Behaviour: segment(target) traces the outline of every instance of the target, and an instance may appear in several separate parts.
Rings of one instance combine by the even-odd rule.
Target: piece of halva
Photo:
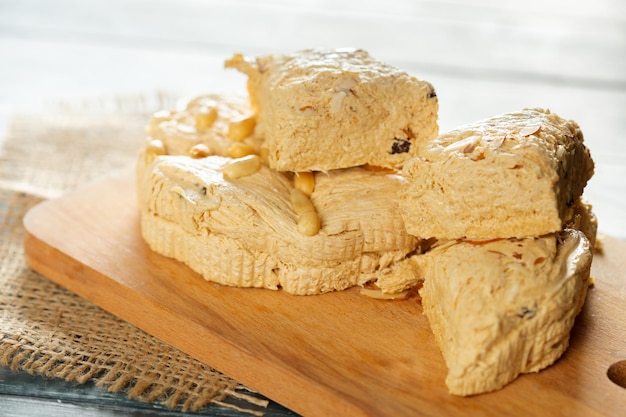
[[[394,67],[373,58],[365,50],[351,49],[308,49],[291,54],[262,56],[256,59],[249,59],[238,54],[226,62],[226,66],[238,69],[247,75],[250,99],[257,118],[257,134],[264,138],[270,167],[282,171],[322,171],[359,166],[366,164],[389,168],[400,168],[407,159],[416,155],[419,147],[437,135],[438,100],[432,85]]]
[[[424,281],[420,293],[424,310],[448,368],[446,383],[450,393],[465,396],[497,390],[512,381],[520,374],[539,371],[555,362],[567,348],[570,334],[575,318],[583,306],[590,281],[589,276],[592,257],[589,241],[580,230],[566,229],[561,232],[540,237],[520,239],[497,239],[482,241],[450,241],[413,258]]]
[[[310,199],[321,221],[321,229],[314,236],[307,236],[298,231],[297,216],[291,202],[292,180],[285,174],[262,165],[254,174],[231,180],[224,178],[223,170],[235,160],[227,157],[211,156],[196,159],[181,155],[156,155],[147,148],[139,155],[138,172],[138,188],[142,235],[152,250],[185,263],[207,280],[230,286],[282,289],[293,294],[317,294],[363,284],[396,272],[396,265],[418,250],[420,240],[407,234],[397,207],[397,191],[404,180],[401,176],[355,168],[315,174],[315,188]]]
[[[573,215],[573,207],[593,173],[594,165],[578,125],[542,109],[526,109],[521,111],[501,115],[464,126],[441,135],[423,147],[419,156],[408,161],[403,168],[403,174],[409,181],[401,191],[400,208],[409,233],[424,238],[450,239],[465,238],[492,238],[537,236],[560,231]]]

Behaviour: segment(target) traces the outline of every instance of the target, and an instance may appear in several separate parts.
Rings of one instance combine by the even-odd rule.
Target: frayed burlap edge
[[[74,111],[52,112],[41,115],[20,115],[13,119],[0,153],[0,365],[15,370],[82,383],[92,381],[112,392],[125,392],[130,399],[161,403],[170,408],[196,411],[209,404],[217,404],[261,417],[269,402],[257,396],[248,388],[60,287],[31,270],[24,259],[22,218],[29,209],[44,199],[60,195],[111,171],[133,164],[136,152],[143,138],[144,125],[151,112],[168,106],[173,100],[162,97],[155,101],[143,100],[121,112],[111,111],[111,107],[99,104],[87,112]],[[149,102],[154,108],[145,108]]]

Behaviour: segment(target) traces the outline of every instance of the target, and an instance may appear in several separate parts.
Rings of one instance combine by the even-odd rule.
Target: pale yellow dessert
[[[450,241],[414,258],[424,282],[420,292],[424,310],[448,368],[446,383],[450,393],[465,396],[497,390],[523,373],[536,372],[550,365],[560,357],[568,346],[570,331],[583,304],[587,292],[592,255],[589,242],[582,232],[567,228],[562,232],[541,237],[520,239],[497,239],[482,241]]]
[[[140,155],[138,183],[142,235],[152,250],[185,263],[206,279],[225,285],[274,289],[281,288],[289,293],[302,295],[322,293],[364,284],[396,271],[396,265],[418,250],[420,240],[407,234],[397,207],[397,192],[404,179],[400,176],[356,168],[315,174],[315,189],[308,200],[304,194],[294,191],[293,182],[288,176],[260,164],[249,165],[257,156],[239,159],[217,156],[194,158],[182,155],[164,155],[149,144]],[[233,175],[233,168],[242,163],[251,169],[241,176]],[[294,194],[310,206],[308,210],[300,210]]]
[[[449,239],[464,238],[492,238],[538,236],[559,231],[574,215],[573,204],[581,195],[587,182],[592,177],[594,165],[578,125],[543,109],[527,109],[522,111],[504,114],[458,128],[439,136],[420,150],[420,156],[412,159],[404,165],[403,174],[410,180],[401,192],[400,207],[409,233],[425,238]]]
[[[252,105],[257,117],[256,133],[264,138],[271,168],[282,171],[325,171],[368,164],[388,168],[400,168],[407,159],[416,155],[419,147],[436,136],[438,131],[437,119],[438,101],[432,85],[394,67],[373,58],[366,51],[351,49],[308,49],[291,54],[262,56],[253,60],[236,54],[225,66],[238,69],[248,76],[248,87]]]

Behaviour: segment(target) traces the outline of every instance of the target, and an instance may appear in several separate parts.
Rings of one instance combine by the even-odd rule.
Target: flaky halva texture
[[[542,109],[527,109],[522,111],[504,114],[464,126],[441,135],[423,147],[419,156],[404,164],[403,174],[409,181],[401,192],[400,206],[409,234],[426,238],[448,239],[467,238],[492,238],[538,236],[560,231],[573,215],[573,203],[582,195],[584,187],[593,174],[594,165],[578,125]]]
[[[238,69],[248,76],[248,87],[252,105],[257,117],[257,134],[264,138],[271,168],[282,171],[322,171],[359,166],[365,164],[390,168],[400,168],[405,161],[417,154],[419,147],[436,136],[438,132],[437,118],[438,102],[433,85],[372,57],[366,51],[355,49],[311,49],[283,55],[270,55],[252,59],[237,55],[226,62],[226,66]]]
[[[589,241],[580,230],[566,229],[561,232],[535,238],[476,241],[450,241],[414,258],[420,275],[425,278],[420,293],[424,310],[448,368],[446,383],[450,392],[457,395],[470,395],[497,390],[513,380],[520,374],[538,371],[550,365],[563,354],[569,344],[569,335],[576,316],[582,308],[589,284],[589,276],[592,257]]]
[[[389,274],[379,277],[376,284],[383,288],[383,293],[388,293],[392,294],[401,292],[415,287],[419,287],[426,277],[424,274],[424,266],[428,259],[419,253],[414,256],[409,257],[405,260],[396,269],[394,274]],[[593,253],[596,246],[598,225],[596,216],[590,204],[580,198],[573,205],[574,214],[571,220],[567,224],[564,229],[573,229],[583,232],[589,243],[590,252]],[[422,252],[427,253],[433,248],[454,242],[457,243],[468,242],[464,239],[438,241],[434,239],[429,240],[422,240],[420,246]],[[504,240],[504,238],[496,239],[477,240],[473,242],[487,243],[491,240]],[[473,255],[468,253],[469,258],[465,262],[473,262]],[[485,271],[492,266],[484,265]]]
[[[302,295],[323,293],[362,284],[395,272],[396,268],[419,249],[419,239],[407,234],[397,208],[397,191],[404,180],[399,176],[356,168],[316,174],[316,189],[310,197],[321,219],[322,228],[315,236],[305,236],[297,230],[296,215],[289,200],[293,184],[286,175],[264,166],[257,173],[234,180],[225,179],[222,171],[233,159],[214,155],[198,159],[177,155],[153,155],[148,147],[139,156],[138,183],[142,235],[152,250],[185,263],[206,279],[225,285],[274,289],[281,288],[289,293]]]

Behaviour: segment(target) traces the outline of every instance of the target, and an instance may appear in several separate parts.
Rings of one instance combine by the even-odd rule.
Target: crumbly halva
[[[406,160],[416,155],[420,146],[437,136],[438,101],[432,85],[394,67],[373,58],[366,51],[355,49],[311,49],[290,54],[265,56],[250,60],[238,54],[226,62],[226,66],[238,69],[247,75],[250,99],[257,118],[257,134],[264,138],[271,168],[282,171],[322,171],[359,166],[365,164],[390,168],[400,168]]]
[[[586,296],[593,248],[596,243],[597,219],[581,195],[594,167],[578,125],[542,109],[528,109],[473,123],[437,137],[437,98],[431,85],[370,57],[364,50],[309,50],[287,55],[273,55],[252,59],[236,55],[225,64],[248,75],[248,98],[205,94],[175,111],[157,113],[149,123],[146,143],[136,163],[142,236],[152,250],[185,263],[204,278],[224,285],[278,289],[297,295],[318,294],[362,285],[369,296],[393,298],[418,286],[425,312],[448,367],[447,385],[451,394],[470,395],[497,390],[523,373],[534,372],[552,364],[567,348],[570,330]]]
[[[397,207],[397,192],[404,179],[398,176],[356,168],[316,174],[316,189],[310,198],[321,220],[321,230],[313,236],[305,236],[297,230],[297,218],[290,199],[293,183],[286,175],[262,165],[256,173],[234,180],[224,179],[223,170],[233,159],[217,155],[198,159],[177,155],[154,155],[146,151],[140,155],[139,190],[142,236],[154,251],[185,263],[208,280],[231,286],[282,289],[293,294],[314,294],[343,289],[375,280],[379,277],[395,273],[396,265],[418,250],[420,240],[407,234]]]
[[[467,238],[492,238],[538,236],[560,231],[573,215],[573,204],[580,197],[587,182],[592,177],[594,165],[578,125],[543,109],[528,109],[500,115],[459,128],[439,136],[420,151],[420,155],[404,164],[403,175],[410,180],[401,192],[400,207],[409,233],[426,238],[448,239]]]
[[[567,228],[562,232],[541,237],[520,239],[499,239],[483,241],[451,241],[414,258],[420,274],[424,279],[420,293],[424,310],[448,368],[446,383],[451,394],[466,396],[497,390],[515,379],[519,374],[536,372],[550,365],[561,356],[568,346],[570,331],[586,297],[592,256],[588,240],[582,232]]]

